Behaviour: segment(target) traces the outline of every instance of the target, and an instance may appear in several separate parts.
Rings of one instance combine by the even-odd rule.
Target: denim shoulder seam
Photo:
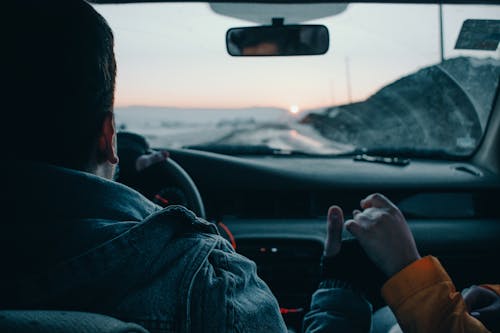
[[[188,285],[187,288],[183,288],[183,290],[187,290],[186,297],[181,297],[181,304],[185,302],[182,307],[185,309],[184,316],[185,315],[183,328],[185,333],[190,332],[191,326],[190,320],[191,318],[191,303],[192,291],[194,283],[202,268],[204,263],[208,260],[209,255],[211,254],[218,244],[218,240],[214,239],[213,243],[208,243],[197,253],[200,254],[194,258],[196,258],[192,265],[196,268],[191,276],[184,276],[183,281]],[[186,275],[188,273],[186,270]]]

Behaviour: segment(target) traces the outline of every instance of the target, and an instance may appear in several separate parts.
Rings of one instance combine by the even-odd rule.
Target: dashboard
[[[500,252],[500,211],[496,208],[500,192],[500,177],[471,163],[460,161],[413,160],[406,167],[356,161],[350,157],[329,158],[309,157],[231,156],[183,149],[170,151],[171,157],[183,167],[196,183],[204,202],[208,220],[218,224],[221,235],[229,240],[237,251],[256,262],[259,274],[277,297],[285,320],[291,331],[299,332],[302,318],[308,308],[311,296],[319,282],[319,263],[326,233],[325,218],[328,207],[333,204],[341,205],[348,219],[353,209],[358,208],[360,199],[373,192],[381,192],[395,202],[406,216],[422,255],[432,254],[440,259],[458,288],[480,283],[500,281],[500,273],[492,267]],[[345,232],[339,269],[353,271],[359,278],[358,283],[363,285],[363,290],[376,309],[385,305],[379,294],[384,277],[369,261],[355,240]]]

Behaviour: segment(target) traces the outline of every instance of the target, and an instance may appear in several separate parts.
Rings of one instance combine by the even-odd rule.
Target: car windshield
[[[291,153],[333,155],[375,150],[414,155],[436,153],[440,156],[469,156],[481,142],[499,85],[500,55],[498,50],[500,5],[482,5],[368,4],[364,3],[342,4],[273,5],[265,4],[150,3],[119,5],[96,5],[97,10],[107,19],[115,34],[115,49],[118,65],[115,109],[117,129],[141,133],[157,148],[190,148],[239,154],[287,152]],[[230,28],[271,24],[274,15],[284,19],[284,24],[319,24],[329,28],[330,47],[325,55],[274,57],[232,57],[226,49],[226,33]]]

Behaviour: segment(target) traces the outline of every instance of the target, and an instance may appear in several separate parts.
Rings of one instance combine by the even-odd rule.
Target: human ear
[[[101,134],[99,138],[98,147],[101,156],[103,160],[108,162],[112,164],[117,164],[119,160],[117,154],[116,132],[115,125],[114,116],[112,112],[109,112],[104,119]]]

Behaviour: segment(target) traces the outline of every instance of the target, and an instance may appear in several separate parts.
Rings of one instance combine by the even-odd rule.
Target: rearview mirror
[[[264,26],[233,28],[229,30],[226,35],[226,43],[228,53],[233,56],[284,56],[307,55],[318,55],[325,54],[329,48],[329,35],[328,30],[325,26],[319,25],[274,25],[272,26]]]

